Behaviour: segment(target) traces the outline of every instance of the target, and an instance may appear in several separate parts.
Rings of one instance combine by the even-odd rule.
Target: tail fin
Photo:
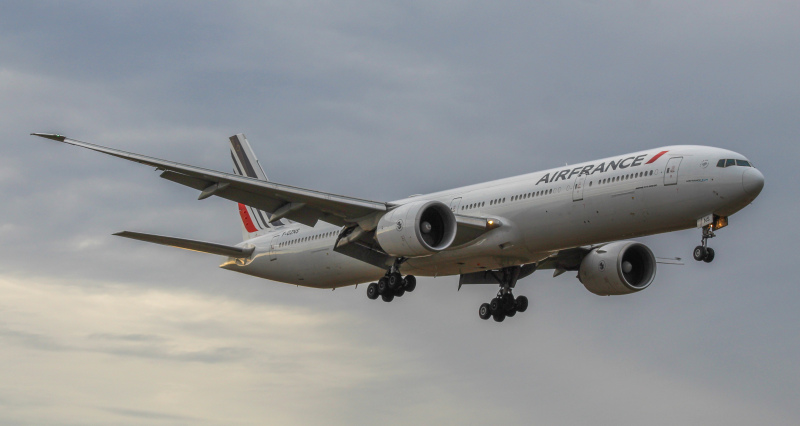
[[[230,137],[231,155],[233,161],[235,174],[265,181],[269,181],[261,166],[245,135],[240,133]],[[270,213],[239,203],[238,207],[243,227],[243,239],[249,239],[261,235],[273,228],[277,226],[282,226],[292,222],[287,219],[281,219],[271,223],[269,221]]]

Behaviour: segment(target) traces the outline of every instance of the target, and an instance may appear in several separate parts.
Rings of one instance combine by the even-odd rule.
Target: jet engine
[[[375,237],[383,250],[391,256],[404,257],[416,257],[430,255],[448,248],[455,239],[457,226],[455,216],[448,206],[441,202],[420,200],[403,205],[387,213],[379,220],[376,230]]]
[[[652,282],[656,274],[656,260],[651,250],[646,246],[640,243],[628,241],[621,241],[602,246],[593,250],[585,256],[580,265],[578,277],[581,283],[591,292],[598,295],[619,295],[628,294],[640,291],[648,287]]]

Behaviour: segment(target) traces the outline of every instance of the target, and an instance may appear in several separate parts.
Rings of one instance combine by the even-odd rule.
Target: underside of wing
[[[155,167],[159,170],[164,170],[160,177],[201,191],[199,199],[204,199],[212,195],[248,205],[266,211],[274,212],[270,221],[285,217],[312,227],[319,220],[341,226],[358,222],[373,215],[385,213],[389,207],[385,203],[300,188],[207,169],[128,152],[72,139],[59,135],[34,133],[34,135],[89,149],[131,161]]]

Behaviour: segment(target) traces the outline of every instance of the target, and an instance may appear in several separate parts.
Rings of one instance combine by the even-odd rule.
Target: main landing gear
[[[496,296],[490,303],[483,303],[479,309],[479,315],[481,319],[487,320],[491,317],[497,322],[501,322],[507,317],[513,317],[518,312],[525,312],[528,307],[528,299],[524,296],[519,296],[515,298],[512,293],[512,289],[514,288],[521,269],[519,266],[504,268],[498,272],[493,272],[494,276],[497,280],[501,287]]]
[[[708,225],[703,228],[702,235],[701,244],[694,249],[693,254],[694,259],[698,261],[703,261],[709,263],[713,261],[715,256],[715,253],[713,248],[708,247],[708,239],[712,238],[716,236],[713,230],[713,225]]]
[[[374,300],[380,297],[386,302],[390,302],[396,297],[401,297],[407,292],[412,292],[416,286],[416,278],[412,275],[408,275],[404,277],[399,273],[399,267],[406,259],[397,259],[391,269],[376,283],[371,283],[367,288],[367,294],[368,298]]]

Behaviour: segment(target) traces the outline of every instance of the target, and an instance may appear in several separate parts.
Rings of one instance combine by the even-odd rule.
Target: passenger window
[[[735,166],[735,160],[733,159],[728,159],[727,158],[725,167]]]

